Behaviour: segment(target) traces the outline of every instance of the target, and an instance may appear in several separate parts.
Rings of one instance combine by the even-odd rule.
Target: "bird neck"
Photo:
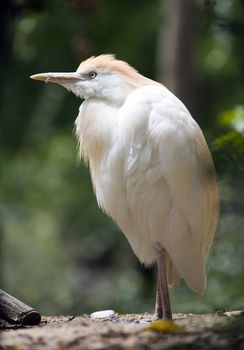
[[[88,98],[81,105],[78,116],[75,123],[76,135],[78,139],[80,155],[89,165],[91,171],[93,183],[95,183],[95,178],[100,166],[101,161],[111,147],[111,146],[116,135],[117,118],[116,117],[119,107],[114,104],[109,104],[104,100],[93,98]]]

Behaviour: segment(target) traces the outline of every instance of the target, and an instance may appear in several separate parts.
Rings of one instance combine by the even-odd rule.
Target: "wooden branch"
[[[36,325],[40,323],[41,317],[40,313],[36,310],[27,305],[0,289],[0,319],[2,319],[7,322],[11,324],[32,325]]]

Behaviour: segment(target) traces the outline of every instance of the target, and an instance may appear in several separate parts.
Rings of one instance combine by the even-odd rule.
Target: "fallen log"
[[[0,319],[4,320],[11,324],[30,325],[37,325],[39,324],[41,320],[41,316],[39,312],[31,307],[22,302],[9,294],[0,289]]]

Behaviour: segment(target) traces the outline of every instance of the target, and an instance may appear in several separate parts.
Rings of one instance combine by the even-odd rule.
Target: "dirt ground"
[[[78,316],[65,316],[43,317],[40,326],[26,327],[12,326],[0,321],[0,349],[7,350],[34,350],[38,349],[42,350],[46,349],[59,350],[63,349],[80,350],[116,350],[124,349],[147,350],[155,350],[172,349],[176,350],[185,349],[189,350],[198,349],[221,349],[244,350],[244,312],[240,311],[221,311],[214,314],[197,315],[195,314],[174,314],[174,323],[180,327],[176,332],[153,330],[150,329],[152,314],[146,314],[114,315],[104,319],[91,319],[88,315]]]

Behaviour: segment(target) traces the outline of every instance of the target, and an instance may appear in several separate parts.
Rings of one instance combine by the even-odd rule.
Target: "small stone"
[[[115,315],[115,311],[111,310],[101,310],[103,311],[99,311],[93,312],[90,316],[90,318],[96,319],[99,318],[97,319],[103,318],[107,318]]]
[[[152,319],[147,319],[149,318],[140,320],[140,322],[138,323],[143,324],[147,324],[153,321]]]

